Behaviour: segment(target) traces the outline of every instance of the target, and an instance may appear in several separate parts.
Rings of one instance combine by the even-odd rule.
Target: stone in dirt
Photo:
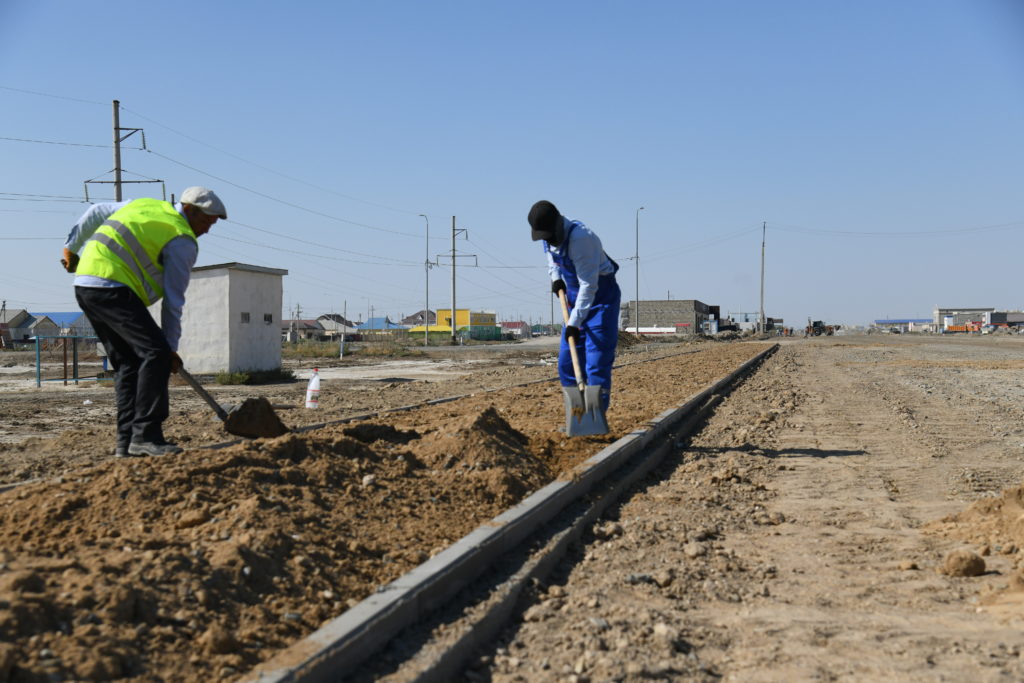
[[[944,574],[955,577],[969,577],[978,576],[984,573],[986,568],[984,559],[972,551],[965,549],[956,549],[947,554],[942,566],[941,570]]]

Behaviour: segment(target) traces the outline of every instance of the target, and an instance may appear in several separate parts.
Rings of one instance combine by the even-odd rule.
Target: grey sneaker
[[[142,455],[153,456],[170,455],[182,452],[182,449],[174,444],[167,442],[145,442],[133,441],[128,448],[128,454],[137,456]]]
[[[115,449],[114,456],[120,458],[129,457],[129,445],[125,444],[118,444]]]

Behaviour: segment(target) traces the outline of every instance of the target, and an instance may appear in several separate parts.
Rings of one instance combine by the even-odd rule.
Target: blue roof
[[[406,327],[392,322],[388,317],[374,317],[363,323],[357,324],[357,328],[361,330],[403,329],[407,329]]]
[[[51,320],[57,325],[62,328],[70,326],[74,322],[83,315],[81,311],[75,311],[71,312],[30,312],[31,315],[37,318],[45,316]]]

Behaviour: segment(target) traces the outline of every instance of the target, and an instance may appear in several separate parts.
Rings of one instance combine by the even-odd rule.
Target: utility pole
[[[451,255],[451,314],[450,318],[451,328],[451,345],[457,344],[456,335],[457,337],[456,328],[456,244],[455,244],[457,232],[456,227],[456,217],[452,216]]]
[[[122,202],[122,177],[120,145],[119,101],[113,99],[113,139],[115,200],[118,202]]]
[[[430,314],[429,307],[429,272],[431,265],[429,254],[429,218],[424,214],[418,214],[426,220],[426,242],[425,265],[425,299],[424,322],[425,329],[424,336],[424,346],[428,346],[429,342],[429,318]]]
[[[341,327],[342,329],[341,334],[340,345],[339,358],[344,358],[344,352],[347,323],[347,300],[343,300],[343,311]]]
[[[636,317],[635,334],[639,337],[640,308],[639,291],[639,212],[646,207],[639,207],[636,211],[636,249],[634,258],[636,267]]]
[[[124,128],[120,126],[119,107],[119,100],[112,100],[113,114],[113,157],[114,167],[112,171],[114,176],[114,181],[106,181],[93,179],[84,181],[86,201],[90,201],[88,188],[89,184],[114,184],[115,201],[119,202],[123,201],[123,185],[129,183],[159,183],[163,186],[162,197],[166,200],[166,188],[163,180],[156,179],[136,180],[124,180],[121,159],[121,143],[137,132],[141,135],[141,149],[146,150],[144,131],[140,128]]]
[[[450,314],[451,336],[450,344],[457,345],[456,304],[456,264],[457,258],[474,258],[473,267],[477,266],[476,255],[472,254],[457,254],[456,249],[456,237],[463,234],[468,240],[468,229],[456,229],[456,217],[452,215],[452,226],[451,247],[450,254],[442,256],[438,255],[438,265],[440,265],[440,259],[444,257],[451,259],[451,309]]]
[[[762,238],[761,261],[760,295],[760,318],[759,320],[760,334],[764,335],[766,331],[765,327],[764,298],[764,275],[765,253],[765,244],[766,220],[763,224]]]

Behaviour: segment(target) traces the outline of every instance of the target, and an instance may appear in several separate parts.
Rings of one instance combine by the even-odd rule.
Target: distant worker
[[[94,204],[78,219],[66,240],[61,261],[67,271],[76,274],[74,281],[76,299],[106,351],[114,369],[117,410],[116,456],[174,454],[182,450],[166,440],[161,426],[169,414],[168,376],[183,366],[177,351],[181,332],[181,317],[192,268],[198,256],[197,238],[207,233],[219,218],[227,219],[225,205],[210,189],[190,186],[182,193],[178,207],[161,200],[142,198],[124,202]],[[162,326],[158,326],[146,307],[163,298]]]
[[[558,367],[561,386],[572,387],[577,385],[568,344],[576,344],[586,385],[600,387],[601,411],[606,411],[610,402],[611,374],[617,343],[621,293],[614,274],[620,267],[604,252],[600,238],[581,222],[563,217],[550,201],[537,201],[528,214],[533,241],[542,240],[551,279],[551,292],[557,295],[560,290],[565,290],[571,311],[561,342]]]

